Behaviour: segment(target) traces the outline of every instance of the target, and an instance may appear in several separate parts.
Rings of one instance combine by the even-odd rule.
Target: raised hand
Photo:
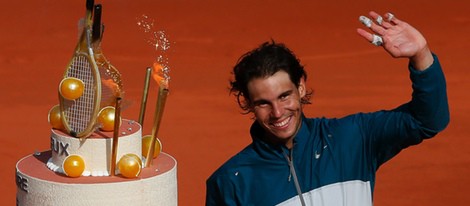
[[[369,28],[371,32],[366,31],[360,28],[357,29],[358,34],[360,35],[370,42],[378,46],[382,46],[390,55],[396,58],[409,58],[414,67],[419,70],[423,70],[430,66],[433,62],[433,58],[426,41],[423,35],[417,30],[406,22],[400,20],[390,13],[385,14],[384,18],[372,10],[369,14],[375,21],[373,21],[366,17],[362,16],[360,17],[360,21]]]

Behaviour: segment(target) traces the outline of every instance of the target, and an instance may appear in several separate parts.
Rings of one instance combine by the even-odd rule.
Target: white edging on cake
[[[177,163],[174,158],[165,153],[160,154],[167,157],[165,162],[154,162],[154,167],[145,169],[158,170],[160,164],[168,164],[172,166],[168,168],[156,175],[144,176],[134,179],[106,177],[87,177],[87,179],[94,178],[98,179],[105,178],[113,178],[115,182],[95,183],[86,182],[82,183],[74,182],[61,182],[53,180],[48,180],[30,175],[31,170],[21,170],[19,165],[26,161],[36,158],[30,155],[17,162],[17,191],[16,196],[17,200],[17,204],[25,206],[48,205],[72,205],[77,206],[100,205],[128,206],[132,205],[141,206],[178,206],[177,177]],[[53,172],[45,168],[37,168],[47,172]],[[81,180],[75,178],[72,180]],[[38,162],[38,160],[33,161]]]

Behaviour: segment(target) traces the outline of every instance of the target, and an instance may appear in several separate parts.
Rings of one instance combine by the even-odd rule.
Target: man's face
[[[289,149],[292,145],[292,140],[300,125],[302,108],[301,102],[301,98],[305,96],[305,84],[302,79],[298,88],[295,85],[290,79],[288,74],[282,70],[269,77],[265,78],[255,78],[248,83],[248,87],[251,109],[255,116],[256,120],[264,129],[268,134],[266,139],[272,143],[284,143]]]

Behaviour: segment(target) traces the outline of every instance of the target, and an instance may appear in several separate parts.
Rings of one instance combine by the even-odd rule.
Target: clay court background
[[[251,141],[247,131],[251,122],[249,115],[241,115],[233,97],[229,96],[227,89],[231,68],[241,54],[272,38],[287,45],[299,56],[309,73],[308,86],[315,90],[313,104],[305,107],[306,116],[340,117],[354,112],[390,109],[409,100],[411,91],[406,68],[407,61],[393,59],[381,49],[370,45],[356,34],[355,29],[361,26],[357,17],[373,9],[382,14],[389,10],[418,28],[427,38],[431,48],[438,55],[446,73],[451,114],[451,124],[444,132],[418,146],[407,149],[380,169],[375,192],[375,205],[468,205],[470,180],[469,97],[470,1],[397,0],[393,1],[293,1],[270,0],[256,1],[189,1],[171,0],[139,1],[95,1],[103,4],[103,20],[106,26],[103,43],[104,53],[122,74],[126,93],[125,100],[129,105],[124,111],[123,118],[138,119],[145,68],[151,65],[156,56],[155,50],[144,41],[146,35],[137,25],[137,18],[147,15],[155,20],[155,30],[165,30],[172,44],[168,54],[171,70],[170,93],[160,131],[164,151],[175,157],[178,162],[179,205],[203,205],[205,200],[205,179],[220,165]],[[84,0],[63,1],[55,0],[25,1],[3,1],[0,25],[0,123],[1,185],[2,205],[15,205],[15,164],[21,158],[34,152],[49,149],[49,127],[47,120],[48,109],[58,103],[57,87],[77,41],[77,20],[84,15]],[[143,134],[150,134],[157,88],[152,84]]]

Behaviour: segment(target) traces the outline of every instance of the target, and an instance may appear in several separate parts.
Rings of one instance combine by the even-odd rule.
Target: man
[[[375,23],[365,17],[359,18],[373,33],[358,28],[357,33],[375,45],[381,46],[395,58],[408,58],[410,75],[413,89],[412,100],[392,110],[355,114],[336,119],[318,118],[306,118],[302,112],[302,105],[309,102],[310,93],[306,88],[306,73],[293,53],[283,45],[272,42],[263,44],[258,48],[244,55],[233,69],[234,79],[231,83],[231,92],[235,94],[240,105],[247,113],[254,113],[255,120],[250,130],[253,142],[219,168],[207,181],[206,205],[371,205],[376,173],[378,167],[396,155],[403,149],[432,137],[447,126],[449,118],[445,79],[436,56],[432,54],[423,36],[413,27],[389,13],[382,17],[374,12],[369,12]]]

